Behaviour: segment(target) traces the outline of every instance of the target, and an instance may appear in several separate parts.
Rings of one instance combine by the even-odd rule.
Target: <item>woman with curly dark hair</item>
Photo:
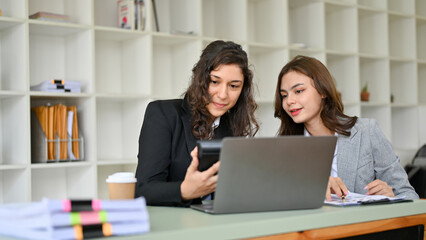
[[[137,182],[135,196],[144,196],[149,205],[188,206],[194,203],[201,203],[201,198],[215,191],[219,166],[219,162],[203,172],[198,171],[198,162],[196,144],[197,139],[220,139],[227,136],[254,136],[259,127],[254,115],[257,105],[254,100],[253,87],[253,74],[249,68],[247,55],[240,45],[230,41],[217,40],[209,44],[203,51],[199,60],[194,66],[191,83],[182,99],[152,101],[147,107],[139,140],[138,166],[136,172]]]

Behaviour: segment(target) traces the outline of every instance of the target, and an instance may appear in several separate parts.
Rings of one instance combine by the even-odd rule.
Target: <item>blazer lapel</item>
[[[225,113],[225,114],[221,116],[220,122],[219,126],[215,129],[215,138],[217,139],[221,139],[228,136],[232,136],[233,134],[231,129],[229,125],[228,114],[229,113]]]
[[[183,124],[186,142],[187,142],[187,149],[190,154],[195,147],[196,145],[196,140],[192,132],[191,121],[191,114],[189,104],[188,104],[186,99],[183,99],[182,104],[182,112],[181,119]]]
[[[337,171],[338,175],[342,180],[346,186],[350,191],[354,191],[355,184],[356,178],[357,166],[359,155],[360,144],[361,138],[361,134],[354,125],[351,131],[351,135],[348,137],[341,135],[340,134],[337,143],[338,150],[337,151]]]

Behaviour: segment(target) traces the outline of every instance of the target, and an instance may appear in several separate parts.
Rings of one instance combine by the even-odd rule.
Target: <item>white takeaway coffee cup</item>
[[[111,175],[110,174],[106,180],[106,181],[108,185],[109,197],[111,200],[122,199],[132,199],[134,198],[136,179],[134,176],[134,173],[128,172],[118,172]]]

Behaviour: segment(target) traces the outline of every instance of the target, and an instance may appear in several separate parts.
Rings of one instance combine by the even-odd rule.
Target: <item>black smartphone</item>
[[[200,171],[204,171],[211,167],[211,166],[219,160],[220,151],[222,146],[222,140],[220,139],[216,139],[212,140],[199,140],[197,141],[198,151],[198,155],[199,163],[198,170]]]

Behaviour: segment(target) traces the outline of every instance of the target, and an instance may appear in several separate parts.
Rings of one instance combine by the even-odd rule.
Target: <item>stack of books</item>
[[[24,204],[10,204],[0,205],[0,235],[30,239],[79,239],[99,237],[131,235],[147,233],[150,229],[149,218],[144,197],[128,200],[61,200],[43,199],[43,201]]]
[[[36,85],[33,85],[29,88],[32,90],[37,91],[58,92],[63,92],[80,93],[81,91],[81,82],[77,81],[73,81],[58,79],[50,79],[52,80],[47,80]]]
[[[44,20],[48,21],[63,22],[70,22],[70,18],[68,15],[52,13],[48,12],[37,12],[29,16],[30,19]]]

